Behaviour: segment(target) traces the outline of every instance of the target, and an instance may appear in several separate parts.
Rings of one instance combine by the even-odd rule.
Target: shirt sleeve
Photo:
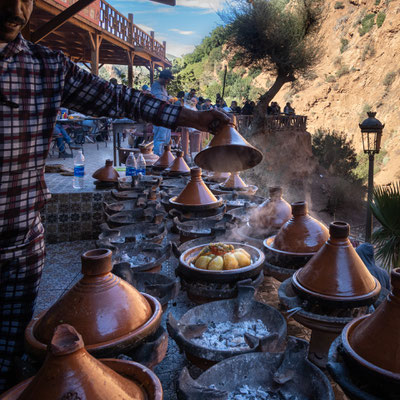
[[[163,126],[172,129],[176,129],[178,119],[182,108],[156,98],[151,95],[143,93],[137,90],[121,85],[114,85],[80,68],[65,56],[63,56],[64,70],[64,83],[62,97],[62,106],[92,116],[104,116],[112,118],[130,118],[136,120],[144,120],[158,126]]]

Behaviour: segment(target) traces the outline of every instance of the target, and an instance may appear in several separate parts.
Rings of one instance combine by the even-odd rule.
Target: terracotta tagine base
[[[106,160],[105,165],[106,166],[102,167],[94,172],[92,176],[95,180],[96,179],[101,182],[117,182],[119,177],[119,176],[118,172],[114,169],[112,160]]]
[[[31,399],[50,400],[61,399],[59,400],[76,399],[96,400],[101,398],[109,400],[144,400],[153,399],[162,400],[163,396],[161,384],[155,374],[144,366],[133,362],[113,359],[97,360],[86,351],[81,335],[71,325],[63,324],[57,327],[48,349],[46,359],[42,367],[35,376],[21,383],[1,396],[1,400],[26,400]]]
[[[25,336],[28,352],[37,358],[42,359],[51,340],[51,334],[61,321],[77,327],[81,333],[86,345],[86,349],[95,356],[109,356],[138,346],[148,336],[157,330],[161,322],[162,311],[160,303],[153,297],[146,294],[140,294],[135,288],[111,273],[112,268],[111,259],[112,251],[105,249],[99,249],[86,252],[82,256],[82,268],[83,278],[51,307],[31,320],[25,332]]]

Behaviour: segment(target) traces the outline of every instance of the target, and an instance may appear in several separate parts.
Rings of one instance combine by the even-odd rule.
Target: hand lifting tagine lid
[[[115,400],[163,400],[162,387],[157,377],[152,371],[138,363],[123,360],[113,359],[97,360],[85,350],[82,337],[71,325],[61,324],[56,329],[48,347],[47,356],[42,367],[34,377],[22,382],[12,389],[1,396],[1,400],[61,400],[74,399],[96,400],[100,399]]]
[[[83,278],[66,293],[51,307],[32,320],[25,331],[25,335],[28,351],[37,358],[42,358],[50,341],[55,328],[61,323],[67,323],[74,326],[81,334],[85,342],[87,350],[96,356],[107,356],[113,353],[115,347],[121,352],[135,347],[139,344],[148,336],[157,330],[161,321],[162,312],[160,303],[152,296],[139,293],[133,286],[111,273],[112,267],[111,259],[112,251],[105,249],[89,250],[82,255],[82,268]]]
[[[242,171],[253,167],[259,164],[262,160],[263,156],[261,152],[245,140],[236,129],[235,124],[222,124],[217,130],[214,136],[207,147],[198,153],[195,158],[195,164],[202,168],[207,170],[220,172],[233,171]]]
[[[102,167],[94,172],[92,176],[95,179],[102,182],[114,182],[118,181],[119,173],[114,169],[112,160],[106,160],[105,165],[106,166]]]
[[[391,271],[391,277],[392,291],[385,300],[372,314],[362,316],[353,320],[346,326],[342,332],[342,341],[345,352],[355,365],[369,373],[379,377],[394,383],[399,387],[400,383],[400,271],[400,267]]]
[[[165,145],[163,154],[160,157],[153,165],[153,169],[156,170],[163,170],[167,168],[171,165],[175,158],[171,151],[171,146],[169,145]]]
[[[353,247],[348,238],[350,231],[349,224],[340,221],[331,223],[329,228],[330,238],[308,262],[304,267],[295,272],[292,278],[292,284],[301,297],[314,298],[318,300],[327,301],[340,305],[339,303],[346,307],[354,307],[369,304],[374,302],[379,294],[381,289],[381,284],[371,274]]]
[[[177,151],[176,156],[172,163],[166,170],[166,172],[170,175],[189,175],[190,173],[190,169],[185,160],[183,157],[183,151],[179,150],[181,151]]]
[[[292,218],[283,225],[278,232],[275,237],[268,238],[266,245],[276,250],[290,253],[303,254],[312,254],[318,251],[329,238],[329,233],[327,228],[320,222],[308,214],[307,202],[304,201],[291,204],[292,210]]]
[[[222,203],[222,199],[217,199],[201,178],[202,168],[191,168],[191,179],[181,193],[177,196],[173,197],[169,200],[171,205],[174,207],[184,209],[209,209],[219,207]]]

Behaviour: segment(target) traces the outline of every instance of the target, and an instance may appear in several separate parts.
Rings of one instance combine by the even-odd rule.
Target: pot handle
[[[171,242],[172,247],[172,251],[176,258],[179,259],[182,253],[180,252],[178,247],[176,243],[175,242]]]

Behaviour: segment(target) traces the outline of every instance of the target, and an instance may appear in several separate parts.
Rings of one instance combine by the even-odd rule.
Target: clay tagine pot
[[[208,181],[213,182],[222,183],[228,179],[229,179],[230,175],[230,173],[228,172],[210,172],[210,174],[207,178]]]
[[[191,179],[183,190],[179,195],[174,197],[170,199],[170,203],[174,206],[199,207],[216,207],[221,206],[222,200],[218,200],[206,185],[202,179],[201,176],[202,171],[201,168],[191,168]]]
[[[112,160],[106,160],[105,165],[106,166],[102,167],[94,172],[92,176],[95,179],[102,182],[114,182],[118,181],[119,176],[118,172],[114,169]]]
[[[111,273],[112,268],[111,251],[106,249],[98,249],[85,252],[81,257],[83,278],[58,300],[54,305],[32,320],[26,329],[25,336],[29,352],[38,358],[43,358],[47,345],[51,342],[52,333],[60,322],[71,324],[80,332],[85,342],[87,350],[95,355],[105,356],[112,355],[115,348],[120,352],[124,349],[134,348],[148,336],[156,331],[160,325],[162,313],[160,304],[154,297],[139,293],[133,286]]]
[[[33,400],[78,399],[95,400],[99,399],[116,400],[145,400],[150,399],[159,400],[163,398],[161,384],[154,373],[140,364],[128,361],[108,359],[100,361],[91,356],[85,349],[82,337],[73,327],[67,324],[62,324],[56,328],[48,348],[46,360],[41,368],[35,376],[19,384],[0,398],[4,400]]]
[[[165,145],[163,154],[160,157],[153,165],[154,170],[163,170],[167,168],[171,165],[175,158],[171,151],[171,146],[169,145]]]
[[[172,163],[166,170],[166,172],[170,175],[186,175],[190,174],[190,169],[185,160],[183,156],[183,151],[177,151],[176,156]]]
[[[252,168],[257,165],[262,161],[263,156],[261,152],[245,140],[236,129],[235,124],[222,124],[217,131],[207,147],[198,153],[195,158],[195,164],[202,168],[212,171],[224,172],[229,171],[240,171]]]
[[[320,222],[308,214],[308,209],[307,202],[297,202],[292,204],[292,218],[281,227],[274,240],[273,247],[278,250],[296,253],[308,254],[313,253],[319,250],[329,237],[328,229]]]
[[[269,193],[270,197],[256,208],[253,212],[250,218],[250,225],[253,227],[271,232],[278,231],[284,223],[285,223],[292,217],[292,210],[290,204],[282,198],[283,191],[281,187],[269,187]]]
[[[232,172],[227,180],[220,185],[220,187],[224,189],[235,190],[245,190],[248,186],[242,179],[239,175],[239,173],[237,172]]]
[[[371,314],[357,318],[350,322],[344,329],[342,333],[342,341],[345,353],[356,368],[364,375],[368,376],[372,375],[384,381],[389,381],[396,384],[398,390],[400,386],[400,286],[400,267],[391,271],[391,277],[392,291],[383,303]]]
[[[153,165],[159,158],[159,156],[153,153],[153,142],[145,144],[140,144],[139,146],[140,152],[143,156],[145,160],[146,164],[147,167]]]
[[[345,307],[370,304],[375,301],[380,292],[381,286],[377,279],[372,276],[352,245],[349,239],[350,227],[346,222],[331,222],[329,229],[330,238],[308,262],[304,267],[295,272],[292,278],[292,284],[300,296],[324,301],[328,301],[337,304],[342,303]]]

